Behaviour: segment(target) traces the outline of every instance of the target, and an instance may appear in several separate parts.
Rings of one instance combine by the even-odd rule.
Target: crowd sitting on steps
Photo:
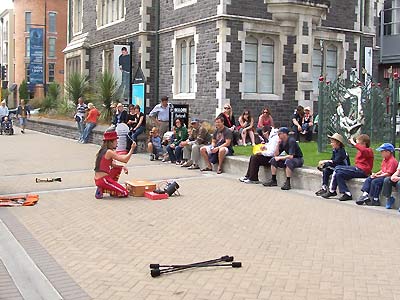
[[[171,106],[167,97],[163,97],[160,103],[151,111],[149,115],[156,125],[151,129],[148,137],[147,148],[152,162],[161,158],[162,162],[174,164],[192,170],[199,170],[203,172],[211,172],[215,164],[217,174],[223,173],[223,164],[226,156],[234,155],[233,145],[253,146],[253,153],[250,157],[246,174],[238,179],[242,182],[248,184],[255,184],[260,183],[258,176],[260,166],[269,167],[271,172],[271,179],[263,184],[266,188],[278,186],[277,175],[277,169],[281,168],[285,170],[286,179],[280,188],[284,190],[291,190],[291,178],[294,170],[303,166],[304,162],[303,154],[298,142],[298,138],[302,133],[308,136],[313,124],[312,114],[309,107],[303,108],[299,105],[293,115],[291,131],[287,126],[278,128],[274,122],[269,108],[264,108],[259,118],[256,126],[249,110],[245,110],[235,123],[231,105],[226,104],[222,113],[215,118],[213,133],[209,133],[210,129],[197,118],[191,118],[189,128],[185,124],[183,119],[175,118],[172,131],[167,131],[165,110]],[[354,200],[345,182],[353,178],[366,178],[361,189],[362,194],[356,201],[357,205],[380,206],[379,197],[382,191],[388,209],[393,207],[395,199],[392,193],[393,186],[400,190],[400,165],[394,156],[395,147],[389,143],[384,143],[376,149],[383,158],[381,168],[378,172],[372,173],[374,158],[374,153],[370,146],[370,139],[368,135],[364,134],[359,135],[355,141],[349,138],[348,143],[357,149],[354,166],[350,165],[350,159],[345,149],[346,143],[343,137],[338,133],[328,136],[331,142],[332,152],[331,159],[320,161],[317,168],[322,172],[322,186],[315,194],[324,198],[329,198],[337,196],[337,190],[342,194],[337,200],[342,201]],[[146,120],[139,106],[130,105],[127,113],[122,105],[118,103],[115,107],[113,125],[126,124],[128,128],[126,150],[130,152],[135,149],[138,136],[145,132]],[[91,103],[87,107],[80,98],[77,107],[76,121],[86,120],[86,125],[79,124],[78,129],[84,132],[81,141],[86,142],[88,137],[87,128],[91,131],[97,122],[98,113]],[[205,167],[201,169],[200,163],[201,158],[205,163]],[[94,117],[94,125],[87,121]],[[99,189],[97,197],[101,194]]]

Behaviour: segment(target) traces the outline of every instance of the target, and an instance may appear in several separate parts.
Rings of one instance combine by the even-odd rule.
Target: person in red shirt
[[[368,177],[371,173],[373,167],[374,155],[372,149],[369,148],[370,144],[370,140],[369,136],[365,134],[360,134],[356,139],[355,143],[353,139],[349,139],[349,141],[358,151],[355,157],[355,166],[339,166],[335,167],[334,172],[332,176],[330,185],[328,191],[321,197],[328,198],[337,195],[336,190],[339,185],[339,192],[344,194],[339,198],[339,201],[343,201],[352,200],[352,195],[349,190],[346,184],[346,181],[353,178],[364,178]]]
[[[366,179],[361,190],[363,193],[361,197],[355,202],[359,205],[366,204],[372,206],[380,206],[379,197],[381,191],[386,177],[389,177],[395,173],[397,168],[398,163],[393,154],[395,150],[393,145],[389,143],[385,143],[375,150],[382,152],[381,153],[383,160],[381,166],[381,170],[376,173],[374,173]]]
[[[117,197],[128,197],[128,190],[117,182],[123,169],[127,175],[128,169],[115,163],[117,162],[127,163],[131,157],[136,146],[136,142],[133,142],[130,150],[127,154],[123,155],[118,154],[114,149],[116,148],[118,136],[115,131],[106,132],[103,134],[103,143],[99,151],[96,156],[95,169],[94,168],[95,174],[94,180],[97,187],[95,195],[97,199],[103,199],[103,193],[108,193],[112,196]]]
[[[93,104],[94,103],[89,103],[88,106],[89,111],[88,112],[87,116],[85,119],[85,128],[82,137],[81,143],[87,143],[88,141],[89,136],[95,126],[96,126],[98,118],[99,118],[100,114],[100,113],[97,109]]]

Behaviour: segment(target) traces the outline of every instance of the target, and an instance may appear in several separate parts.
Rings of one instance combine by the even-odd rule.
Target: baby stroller
[[[12,119],[9,117],[4,117],[2,121],[1,122],[0,131],[0,135],[3,135],[3,132],[6,135],[13,135],[14,131],[13,128]]]

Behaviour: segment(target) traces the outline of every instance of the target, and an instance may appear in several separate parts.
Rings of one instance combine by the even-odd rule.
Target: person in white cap
[[[1,103],[0,110],[0,122],[3,121],[4,117],[7,117],[9,114],[9,110],[7,106],[6,107],[6,102],[4,99]]]

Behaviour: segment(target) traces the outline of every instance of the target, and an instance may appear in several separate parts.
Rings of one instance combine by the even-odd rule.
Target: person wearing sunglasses
[[[274,123],[273,119],[271,115],[270,109],[267,107],[265,107],[262,112],[258,119],[257,128],[256,132],[257,132],[260,137],[262,137],[263,132],[262,130],[265,126],[274,127]]]
[[[239,133],[236,129],[236,124],[235,119],[232,108],[229,104],[225,104],[224,107],[223,112],[218,115],[218,118],[222,117],[224,121],[224,126],[228,128],[233,134],[233,140],[232,138],[233,145],[238,145],[238,142],[240,138],[240,134]]]
[[[241,136],[242,140],[242,145],[247,146],[246,141],[247,135],[250,139],[251,143],[251,145],[255,145],[254,124],[254,120],[249,110],[245,110],[241,116],[239,118],[239,132]]]

